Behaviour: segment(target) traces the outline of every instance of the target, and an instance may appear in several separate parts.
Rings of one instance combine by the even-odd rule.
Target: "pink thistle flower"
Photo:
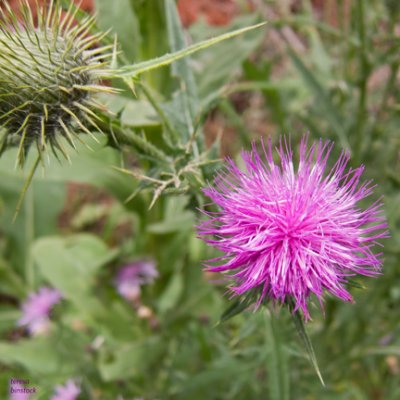
[[[31,293],[26,301],[23,303],[22,308],[23,316],[18,320],[18,325],[22,326],[26,325],[31,335],[38,335],[47,333],[50,325],[49,314],[54,305],[60,301],[61,297],[61,293],[57,290],[46,287],[41,287],[37,293]]]
[[[123,267],[118,272],[116,280],[116,287],[121,296],[132,301],[137,300],[140,295],[140,286],[151,283],[159,276],[154,262],[150,260],[142,260],[134,262]]]
[[[308,149],[306,136],[301,142],[299,163],[296,169],[293,164],[293,153],[286,141],[277,148],[280,164],[274,163],[271,139],[267,146],[261,142],[266,162],[258,154],[254,144],[251,152],[241,152],[246,169],[242,172],[233,161],[228,158],[226,170],[216,175],[214,187],[208,187],[202,191],[219,207],[219,212],[203,211],[209,219],[202,222],[198,228],[199,235],[209,244],[221,251],[223,255],[208,262],[206,270],[214,272],[226,272],[233,282],[230,288],[234,296],[252,292],[258,296],[258,305],[267,299],[284,303],[293,298],[296,310],[301,309],[306,319],[310,318],[306,300],[314,293],[322,305],[323,292],[328,292],[344,301],[352,301],[352,297],[345,287],[348,277],[357,275],[374,276],[380,272],[382,262],[379,257],[383,253],[373,254],[373,248],[377,239],[388,237],[386,221],[381,209],[382,205],[379,200],[366,209],[361,209],[358,202],[372,194],[374,188],[370,181],[359,184],[364,167],[346,169],[350,156],[343,152],[332,169],[325,173],[328,157],[334,144],[328,141],[315,143]]]
[[[55,388],[55,393],[51,398],[50,400],[76,400],[79,395],[81,392],[80,388],[79,388],[73,380],[68,380],[64,386],[58,384]]]

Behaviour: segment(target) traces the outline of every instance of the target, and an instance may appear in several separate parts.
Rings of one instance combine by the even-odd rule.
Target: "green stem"
[[[30,249],[33,243],[35,236],[35,221],[34,198],[34,186],[29,191],[26,196],[25,205],[25,216],[24,220],[25,226],[25,242],[28,249]],[[34,289],[35,279],[34,262],[32,252],[28,251],[27,256],[25,263],[25,276],[27,285],[30,291]]]
[[[13,218],[13,223],[14,223],[21,209],[25,196],[34,176],[34,175],[39,164],[41,159],[41,157],[40,153],[39,153],[31,170],[25,182],[18,200],[17,204]]]
[[[115,124],[103,120],[96,123],[102,131],[113,137],[118,144],[124,144],[132,147],[141,151],[148,156],[168,164],[171,164],[171,160],[165,153],[160,150],[150,142],[131,131],[122,128]]]
[[[283,341],[281,324],[278,317],[272,312],[267,313],[267,324],[268,344],[267,369],[269,381],[270,400],[289,400],[290,396],[290,381],[288,363],[288,356],[285,352]]]
[[[251,143],[251,135],[243,121],[239,116],[229,100],[223,99],[219,105],[220,110],[227,116],[230,123],[236,128],[239,135],[240,140],[243,147],[248,147]]]
[[[393,92],[393,90],[397,90],[396,83],[396,78],[399,70],[400,64],[397,60],[395,63],[391,64],[390,70],[390,74],[387,80],[383,93],[381,102],[377,112],[374,117],[373,125],[370,131],[373,136],[379,123],[380,119],[384,114],[388,104],[389,99]]]
[[[151,91],[144,82],[140,82],[139,85],[142,90],[144,94],[148,100],[160,117],[164,124],[167,132],[169,133],[170,142],[176,145],[179,143],[179,133],[175,129],[170,122],[168,118],[156,100]]]
[[[365,0],[357,0],[358,33],[358,37],[360,42],[360,55],[359,59],[360,65],[359,98],[357,116],[357,133],[356,154],[357,162],[361,161],[363,149],[363,142],[364,144],[363,136],[365,128],[365,119],[367,115],[367,83],[369,75],[369,63],[367,57],[367,41],[365,29],[365,15],[364,4]]]
[[[400,65],[399,61],[394,62],[396,63],[391,64],[391,68],[389,77],[386,84],[382,98],[380,109],[380,112],[384,112],[387,106],[387,104],[391,94],[392,94],[393,90],[397,90],[396,87],[396,79],[399,69]]]

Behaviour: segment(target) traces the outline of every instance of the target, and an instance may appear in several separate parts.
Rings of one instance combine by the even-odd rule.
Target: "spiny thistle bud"
[[[104,36],[104,32],[91,35],[89,32],[95,23],[93,17],[88,16],[76,24],[77,9],[72,4],[67,12],[63,13],[57,1],[51,1],[47,7],[38,8],[36,22],[27,2],[21,9],[22,20],[18,20],[16,15],[6,4],[4,9],[0,9],[0,153],[12,146],[19,146],[18,163],[23,166],[27,152],[32,144],[36,145],[41,158],[48,145],[56,155],[58,150],[67,157],[60,139],[65,138],[74,148],[74,139],[79,131],[91,134],[90,128],[99,129],[95,121],[97,115],[93,110],[98,106],[93,96],[97,93],[113,91],[99,82],[109,73],[106,67],[112,46],[95,47]]]

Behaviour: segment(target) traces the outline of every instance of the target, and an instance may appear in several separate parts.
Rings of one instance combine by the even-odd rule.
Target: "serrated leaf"
[[[210,39],[202,41],[170,54],[166,54],[163,56],[150,60],[123,67],[117,71],[113,71],[112,75],[113,77],[128,78],[137,78],[140,74],[165,66],[169,65],[174,62],[194,53],[239,35],[265,25],[265,22],[236,30]]]

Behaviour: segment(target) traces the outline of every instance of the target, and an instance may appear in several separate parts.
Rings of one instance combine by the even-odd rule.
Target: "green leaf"
[[[362,353],[362,356],[369,355],[391,356],[393,356],[400,357],[400,346],[396,346],[392,345],[394,346],[390,346],[374,347],[365,349]]]
[[[178,103],[178,108],[174,110],[176,114],[180,114],[184,117],[185,123],[185,131],[179,130],[186,133],[185,143],[188,140],[194,129],[194,121],[196,116],[199,111],[199,102],[197,88],[192,69],[187,58],[183,58],[172,64],[171,69],[172,73],[179,81],[179,90],[174,101]],[[169,43],[171,52],[177,52],[185,48],[185,41],[184,34],[180,18],[173,0],[165,0],[166,17]]]
[[[93,286],[96,274],[102,266],[111,261],[115,257],[116,252],[109,249],[101,240],[94,236],[87,234],[79,234],[67,238],[55,237],[44,238],[36,241],[32,249],[32,253],[35,261],[45,279],[62,292],[63,296],[71,301],[76,305],[83,308],[91,306],[90,297],[90,291]],[[98,306],[93,302],[94,307]]]
[[[29,249],[34,239],[41,236],[52,234],[57,229],[57,217],[64,206],[65,188],[64,182],[52,182],[34,179],[27,193],[18,217],[14,223],[12,222],[13,216],[25,179],[25,171],[29,171],[31,165],[26,165],[24,171],[19,170],[15,170],[15,151],[8,151],[1,156],[0,161],[0,196],[7,205],[1,215],[0,222],[2,233],[7,235],[10,241],[9,251],[11,255],[9,261],[16,269],[28,284],[28,286],[32,286],[34,278],[32,274],[31,263],[29,256]]]
[[[342,147],[349,150],[351,148],[348,140],[346,136],[346,132],[341,119],[337,113],[336,109],[323,85],[320,83],[312,72],[295,52],[289,46],[287,51],[295,67],[304,81],[316,98],[316,102],[320,108],[321,112],[331,126],[338,138]]]
[[[215,399],[215,393],[222,393],[227,394],[225,399],[238,399],[247,398],[240,395],[244,393],[239,389],[248,384],[258,367],[254,359],[245,363],[243,360],[228,353],[224,353],[218,358],[202,370],[190,376],[190,379],[183,380],[182,384],[177,396],[173,396],[173,398],[198,399]],[[237,392],[235,396],[229,394]],[[188,359],[189,364],[192,360]],[[237,387],[236,391],[234,386]]]
[[[151,224],[147,227],[149,232],[155,234],[165,234],[180,231],[184,229],[186,230],[191,228],[194,218],[193,212],[189,211],[185,211],[176,217],[170,216],[161,222]]]
[[[139,62],[152,59],[168,52],[168,48],[166,26],[164,7],[164,0],[130,0],[133,9],[140,23],[140,31],[142,39],[140,50],[140,56],[134,62]],[[158,92],[166,94],[169,90],[169,73],[168,69],[154,70],[147,74],[143,77],[149,86]]]
[[[25,296],[26,292],[23,281],[21,278],[7,261],[0,258],[0,289],[1,293],[5,294],[21,296]]]
[[[71,365],[60,358],[60,354],[55,350],[48,338],[40,337],[27,340],[20,340],[15,344],[7,342],[0,342],[0,361],[5,364],[18,364],[30,371],[36,374],[51,374],[56,372],[61,374],[71,370]]]
[[[158,303],[158,308],[160,313],[164,313],[169,310],[176,306],[179,300],[182,295],[184,288],[184,280],[182,275],[183,274],[179,272],[174,274],[168,283],[167,287],[160,297]]]
[[[222,314],[220,318],[219,323],[225,322],[226,321],[239,314],[245,310],[250,305],[245,301],[241,299],[235,299],[231,304]]]
[[[322,385],[325,386],[325,384],[320,371],[315,354],[312,344],[305,327],[302,315],[299,311],[295,311],[292,315],[298,333],[302,341],[309,356],[310,360],[319,379]],[[293,300],[290,300],[290,306],[293,311],[294,305]]]
[[[4,306],[0,306],[0,333],[3,335],[7,335],[7,333],[13,330],[17,324],[18,319],[21,317],[21,312],[18,310],[13,306],[6,306],[2,305]]]
[[[362,284],[354,280],[349,279],[347,280],[347,284],[349,287],[353,287],[359,289],[365,289],[366,287]]]
[[[166,204],[164,212],[165,218],[161,222],[153,223],[148,226],[148,232],[155,234],[166,234],[179,231],[190,230],[192,229],[195,217],[193,212],[186,209],[187,204],[189,199],[187,196],[169,196],[166,200]]]
[[[246,310],[250,305],[255,303],[256,301],[256,297],[254,293],[250,292],[244,297],[240,297],[235,299],[232,303],[221,315],[219,323],[224,322]]]
[[[111,30],[111,32],[117,35],[118,42],[121,46],[123,53],[128,60],[132,62],[138,59],[140,54],[141,36],[138,19],[134,12],[129,0],[119,0],[114,2],[107,0],[95,0],[95,6],[98,25],[104,31]]]
[[[142,100],[137,101],[129,100],[126,104],[121,114],[121,123],[128,126],[138,128],[142,128],[152,126],[160,126],[160,119],[154,109],[149,102]]]
[[[70,152],[71,163],[64,160],[60,162],[50,155],[43,172],[38,171],[28,192],[25,201],[25,206],[14,224],[10,223],[12,216],[10,212],[14,211],[10,207],[3,216],[2,222],[7,230],[16,230],[23,240],[31,230],[22,226],[27,223],[26,218],[28,211],[32,211],[32,205],[29,206],[30,196],[33,196],[34,204],[33,214],[36,236],[52,235],[57,229],[57,217],[65,205],[65,182],[77,182],[87,184],[105,189],[123,203],[136,187],[137,183],[132,177],[122,173],[112,167],[121,167],[122,159],[121,151],[110,147],[106,147],[107,138],[103,135],[97,135],[98,143],[87,136],[82,136],[82,143],[76,143],[77,151]],[[15,150],[9,150],[0,157],[0,197],[4,192],[4,199],[11,205],[16,204],[22,185],[25,179],[25,174],[21,171],[15,171],[14,167],[15,161]],[[23,250],[30,247],[24,243],[21,250],[15,252],[19,257],[24,254]],[[26,165],[27,171],[31,165]],[[32,152],[32,156],[36,155]]]
[[[175,61],[179,60],[182,58],[221,42],[265,25],[265,22],[239,29],[207,40],[205,40],[187,47],[186,48],[154,59],[124,67],[112,73],[113,76],[129,79],[138,77],[142,73],[146,72],[165,66],[169,65]]]
[[[124,343],[111,351],[107,349],[101,353],[99,368],[100,373],[103,379],[106,381],[118,380],[136,377],[140,374],[144,374],[146,370],[153,364],[159,362],[166,345],[157,337],[151,337],[144,340],[138,341],[131,343]]]
[[[196,65],[202,66],[195,70],[196,79],[198,86],[199,96],[202,102],[203,107],[208,106],[215,98],[220,96],[220,89],[231,81],[235,73],[240,71],[242,64],[250,55],[262,42],[265,37],[265,32],[262,30],[255,30],[232,41],[225,41],[218,46],[210,49],[206,52],[196,54],[193,58]],[[243,17],[235,20],[234,25],[238,28],[256,23],[254,16],[249,17]],[[203,31],[207,32],[209,27],[200,31],[203,37]],[[193,36],[199,36],[195,32]]]

